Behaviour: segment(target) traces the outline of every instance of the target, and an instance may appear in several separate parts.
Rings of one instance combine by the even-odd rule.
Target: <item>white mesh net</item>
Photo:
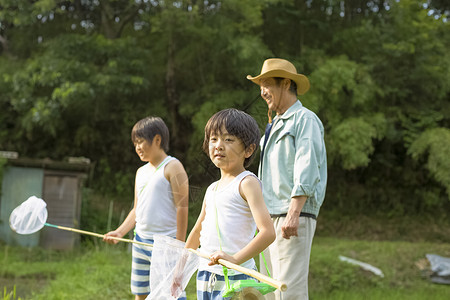
[[[194,272],[198,269],[199,261],[199,257],[185,248],[185,243],[169,237],[156,235],[154,238],[152,257],[152,261],[150,269],[150,284],[151,294],[145,299],[156,300],[170,300],[179,298],[187,285]]]
[[[35,196],[31,196],[19,206],[14,209],[11,214],[9,221],[11,229],[16,232],[20,234],[31,234],[36,232],[43,228],[47,219],[48,215],[45,201]]]

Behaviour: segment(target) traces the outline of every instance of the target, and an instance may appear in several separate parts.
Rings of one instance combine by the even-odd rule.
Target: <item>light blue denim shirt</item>
[[[315,113],[304,107],[298,100],[284,114],[276,116],[273,121],[273,125],[259,165],[259,177],[262,182],[264,199],[270,214],[282,214],[287,213],[292,197],[297,196],[308,196],[302,212],[318,215],[325,196],[327,179],[327,167],[326,150],[324,140],[324,129],[322,123]],[[265,136],[261,140],[261,149],[264,142]]]

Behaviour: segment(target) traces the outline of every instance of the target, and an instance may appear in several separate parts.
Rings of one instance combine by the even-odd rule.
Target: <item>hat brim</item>
[[[260,80],[264,78],[270,78],[277,77],[290,79],[297,83],[297,95],[302,95],[306,93],[309,89],[310,88],[310,84],[308,79],[305,75],[288,72],[284,70],[272,70],[265,73],[259,75],[255,77],[250,76],[252,75],[247,75],[247,79],[253,82],[258,85],[260,85]]]

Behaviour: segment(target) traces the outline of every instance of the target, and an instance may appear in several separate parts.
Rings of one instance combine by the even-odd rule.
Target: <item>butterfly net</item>
[[[10,227],[12,230],[20,234],[31,234],[36,232],[43,228],[47,219],[48,215],[45,201],[35,196],[32,196],[25,201],[19,206],[14,209],[11,214],[9,219]]]
[[[156,300],[165,300],[178,299],[182,294],[194,272],[198,269],[199,261],[199,257],[184,247],[185,243],[175,239],[165,236],[155,235],[152,254],[152,260],[150,270],[150,284],[151,294],[145,299]]]

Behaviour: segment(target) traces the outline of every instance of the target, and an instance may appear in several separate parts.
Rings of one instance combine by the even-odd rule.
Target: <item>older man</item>
[[[315,113],[304,107],[298,99],[298,95],[304,95],[309,89],[310,85],[307,77],[298,73],[294,65],[285,59],[272,58],[264,61],[260,75],[254,77],[247,75],[248,79],[260,86],[261,96],[266,102],[269,110],[269,123],[264,136],[261,140],[261,157],[259,167],[259,176],[262,181],[264,199],[273,220],[277,235],[276,240],[264,253],[267,262],[267,266],[273,277],[286,283],[288,287],[286,292],[277,291],[267,298],[272,299],[294,300],[308,299],[308,277],[311,246],[316,227],[316,219],[325,196],[327,177],[327,167],[326,152],[324,140],[324,129],[322,123]],[[277,113],[272,122],[272,112]],[[260,269],[265,270],[265,266]]]

